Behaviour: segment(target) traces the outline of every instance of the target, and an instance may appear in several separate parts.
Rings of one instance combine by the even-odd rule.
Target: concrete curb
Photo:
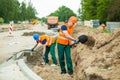
[[[28,68],[23,59],[20,59],[16,62],[18,62],[18,65],[24,74],[31,80],[44,80],[42,78],[37,75],[29,68]]]

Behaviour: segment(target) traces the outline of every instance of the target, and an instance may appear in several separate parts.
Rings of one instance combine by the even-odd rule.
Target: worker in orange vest
[[[65,74],[66,73],[65,64],[65,60],[64,62],[65,58],[66,55],[66,61],[68,74],[71,75],[73,74],[73,67],[71,58],[70,43],[72,41],[74,41],[74,43],[78,43],[78,40],[74,39],[71,35],[73,32],[74,27],[77,21],[77,18],[75,16],[71,16],[66,24],[61,26],[58,36],[57,41],[57,45],[58,53],[59,61],[61,69],[61,74]]]
[[[33,36],[34,40],[38,43],[32,48],[32,52],[35,48],[35,46],[36,48],[39,43],[43,45],[43,48],[44,60],[45,63],[49,63],[48,56],[49,51],[52,57],[53,63],[51,66],[56,66],[57,64],[57,62],[55,54],[55,49],[56,43],[55,38],[47,35],[43,35],[39,36],[38,34],[34,34]]]

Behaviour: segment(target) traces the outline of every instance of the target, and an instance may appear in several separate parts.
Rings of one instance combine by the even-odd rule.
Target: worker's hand
[[[31,51],[34,51],[34,48],[32,48]]]
[[[78,44],[79,42],[79,40],[74,40],[74,44]]]

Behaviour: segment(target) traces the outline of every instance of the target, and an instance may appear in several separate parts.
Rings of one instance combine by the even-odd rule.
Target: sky
[[[33,3],[33,7],[35,7],[35,10],[36,8],[38,15],[37,13],[37,17],[41,17],[39,18],[44,17],[45,17],[49,15],[51,13],[57,10],[59,10],[57,9],[63,5],[71,9],[71,11],[72,9],[74,13],[78,14],[78,11],[77,13],[79,6],[80,8],[80,0],[31,0],[32,5]],[[29,2],[30,0],[19,0],[20,2],[25,1],[25,2]]]

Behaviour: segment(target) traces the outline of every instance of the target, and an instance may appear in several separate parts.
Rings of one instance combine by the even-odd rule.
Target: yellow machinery
[[[32,24],[33,25],[39,22],[37,19],[32,19],[31,25]]]

